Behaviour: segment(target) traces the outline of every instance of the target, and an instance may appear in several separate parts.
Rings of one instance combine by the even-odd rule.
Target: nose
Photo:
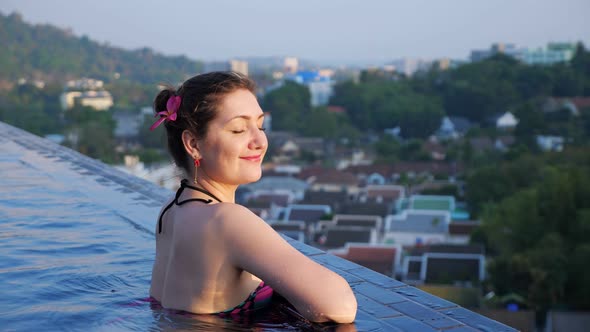
[[[256,127],[249,143],[248,148],[254,150],[265,150],[267,147],[268,143],[267,138],[265,132],[257,128]]]

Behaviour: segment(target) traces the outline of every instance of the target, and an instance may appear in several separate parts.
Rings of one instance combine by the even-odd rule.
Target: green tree
[[[111,93],[115,102],[117,108],[131,108],[135,109],[139,105],[151,105],[155,96],[158,92],[157,86],[154,84],[144,84],[134,81],[119,79],[111,82],[105,86],[105,89]]]
[[[404,142],[400,147],[399,154],[399,159],[407,161],[425,161],[430,159],[430,157],[426,151],[424,151],[422,147],[423,143],[421,140],[416,139],[412,139]]]
[[[140,126],[138,136],[139,141],[142,146],[147,149],[159,149],[163,150],[166,146],[166,131],[163,125],[162,125],[152,131],[149,128],[153,122],[154,123],[157,118],[149,115],[145,115],[142,123]]]
[[[488,244],[489,252],[496,254],[489,263],[490,280],[497,294],[515,293],[525,297],[529,306],[542,313],[551,308],[564,306],[579,310],[587,310],[590,306],[590,287],[586,286],[590,270],[582,261],[590,257],[590,251],[585,234],[590,230],[590,211],[588,204],[590,197],[590,169],[587,164],[563,165],[547,165],[548,159],[541,169],[538,177],[527,186],[513,187],[512,193],[507,193],[500,201],[487,205],[483,215],[482,234],[477,236]],[[509,182],[516,180],[516,174],[504,173]]]
[[[426,138],[434,133],[440,126],[444,114],[440,105],[433,100],[421,99],[415,98],[413,107],[410,111],[400,112],[399,116],[399,125],[401,128],[401,135],[406,138]]]
[[[287,80],[282,86],[266,94],[262,102],[263,109],[270,112],[272,116],[272,125],[274,130],[297,131],[307,125],[303,121],[307,122],[306,116],[309,116],[311,108],[311,98],[308,88],[302,85]]]
[[[583,96],[590,96],[590,53],[585,48],[582,42],[579,42],[577,46],[575,54],[571,61],[571,66],[574,71],[583,77]]]
[[[42,135],[61,132],[62,126],[60,113],[61,113],[57,96],[54,86],[49,86],[44,89],[41,89],[31,84],[19,84],[11,90],[7,92],[4,96],[0,95],[0,120],[18,127],[38,135]]]
[[[545,134],[547,126],[545,122],[545,115],[530,102],[528,102],[515,109],[514,114],[519,120],[515,133],[522,141],[527,143],[530,147],[536,144],[535,137],[536,135]]]
[[[370,107],[368,99],[364,94],[363,86],[350,81],[337,84],[334,88],[334,93],[330,101],[330,104],[344,107],[352,122],[355,126],[361,130],[366,130],[372,128],[372,115],[369,111]]]
[[[532,65],[530,66],[519,66],[515,73],[514,86],[524,100],[529,100],[536,97],[542,97],[551,95],[554,83],[553,82],[553,78],[550,70],[546,66],[536,65]]]
[[[492,203],[497,203],[502,199],[521,189],[526,188],[539,179],[541,169],[542,161],[530,156],[524,156],[515,161],[502,163],[498,165],[490,165],[488,162],[485,166],[477,168],[468,174],[466,181],[468,206],[471,214],[476,217],[481,213],[486,205]]]
[[[360,135],[359,131],[351,125],[346,114],[331,113],[326,107],[317,107],[312,109],[308,115],[303,116],[305,124],[297,131],[304,136],[315,137],[321,137],[329,139],[345,138],[348,140],[356,140]]]
[[[497,55],[486,60],[461,66],[449,73],[448,78],[443,85],[443,94],[444,108],[449,115],[461,116],[480,123],[484,122],[494,115],[505,111],[512,105],[518,102],[522,97],[514,83],[516,74],[521,65],[509,56]]]
[[[394,162],[399,160],[400,143],[392,137],[388,135],[383,135],[374,145],[375,150],[379,159],[384,162]]]
[[[409,138],[419,137],[423,138],[433,133],[439,125],[444,113],[438,98],[431,96],[426,96],[415,93],[407,84],[401,82],[370,80],[369,82],[356,84],[352,82],[346,82],[336,86],[334,95],[331,100],[331,104],[344,107],[352,123],[361,130],[371,129],[379,131],[400,126],[402,130],[402,136]]]
[[[109,163],[114,163],[118,161],[118,157],[114,149],[115,145],[114,135],[115,123],[110,112],[106,111],[97,111],[89,107],[77,106],[65,112],[65,118],[67,125],[67,132],[77,138],[72,142],[68,142],[67,145],[86,155],[103,161]]]
[[[93,158],[98,159],[104,162],[112,164],[118,162],[119,160],[114,148],[115,144],[111,129],[105,126],[105,124],[98,121],[88,121],[75,126],[78,134],[78,140],[75,147],[79,152]]]
[[[576,96],[583,95],[585,86],[584,77],[579,73],[569,66],[565,64],[559,64],[553,66],[553,78],[554,84],[552,94],[559,97]]]
[[[166,56],[159,54],[148,48],[129,51],[92,41],[87,36],[77,37],[70,32],[50,25],[31,25],[23,21],[22,16],[17,14],[4,15],[0,13],[0,43],[7,52],[0,52],[0,71],[5,79],[15,80],[22,77],[28,77],[42,75],[43,80],[56,81],[66,78],[91,77],[108,81],[114,79],[116,74],[119,78],[144,83],[155,84],[162,81],[175,82],[183,80],[186,75],[192,75],[203,70],[202,63],[188,59],[184,56]]]

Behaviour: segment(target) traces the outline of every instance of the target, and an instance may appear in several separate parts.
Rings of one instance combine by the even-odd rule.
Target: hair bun
[[[154,110],[154,114],[158,114],[158,112],[165,111],[166,111],[166,105],[170,97],[175,95],[176,91],[173,87],[169,86],[165,86],[165,88],[158,93],[154,101],[154,105],[153,106]]]

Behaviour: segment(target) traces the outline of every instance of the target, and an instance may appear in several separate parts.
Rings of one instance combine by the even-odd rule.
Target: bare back
[[[181,206],[174,205],[166,211],[162,218],[162,233],[156,232],[156,256],[152,274],[152,280],[150,292],[151,296],[162,303],[163,307],[189,311],[195,313],[210,313],[219,312],[235,306],[244,300],[260,284],[260,279],[247,272],[234,266],[228,258],[228,251],[224,239],[217,234],[216,225],[221,217],[219,212],[221,205],[227,205],[232,203],[208,204],[197,202],[191,202]]]

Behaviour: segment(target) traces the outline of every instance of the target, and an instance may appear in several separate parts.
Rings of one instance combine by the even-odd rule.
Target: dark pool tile
[[[354,275],[342,270],[338,269],[332,268],[332,270],[341,276],[350,284],[356,284],[365,282],[364,280]]]
[[[355,269],[348,270],[346,271],[357,276],[380,287],[385,288],[407,287],[407,285],[397,280],[382,274],[363,267],[359,267]]]
[[[96,173],[104,173],[101,167],[96,166],[89,163],[85,165],[85,168]]]
[[[385,326],[381,321],[381,319],[376,318],[376,317],[365,312],[361,310],[358,310],[356,316],[354,323],[356,330],[360,332],[365,331],[390,331],[389,326]]]
[[[316,248],[309,246],[285,236],[282,237],[299,251],[305,255],[309,257],[310,256],[325,254],[327,254],[326,253]]]
[[[476,313],[461,307],[456,308],[441,310],[439,312],[458,321],[462,322],[466,325],[470,326],[478,330],[489,332],[494,331],[502,332],[507,331],[518,331],[513,328],[498,322]]]
[[[119,184],[120,182],[120,178],[111,174],[106,174],[102,177],[104,177],[114,182]]]
[[[353,285],[352,287],[354,291],[364,295],[378,302],[386,305],[401,302],[407,301],[408,299],[396,293],[391,290],[384,289],[370,283],[362,283],[357,285]]]
[[[461,327],[456,327],[449,329],[442,330],[442,331],[447,332],[475,332],[480,331],[476,329],[468,326],[459,326]]]
[[[418,320],[405,316],[401,316],[393,318],[386,318],[381,321],[391,327],[385,330],[395,332],[399,331],[408,332],[435,332],[440,330],[434,329],[434,328],[423,323]]]
[[[469,324],[465,324],[457,320],[452,319],[436,311],[430,309],[417,303],[410,301],[406,301],[404,302],[396,303],[389,305],[394,309],[399,311],[408,316],[418,320],[428,325],[438,329],[442,329],[461,326],[464,325],[471,325]]]
[[[329,257],[324,259],[324,258],[317,259],[317,258],[329,254],[323,253],[321,254],[312,256],[312,260],[313,259],[319,264],[329,269],[343,277],[351,286],[355,284],[366,283],[365,280],[355,275],[351,274],[346,271],[333,267],[335,266],[329,265],[330,261]]]
[[[356,264],[342,258],[333,255],[328,254],[324,255],[312,257],[315,261],[322,262],[328,265],[328,266],[337,268],[346,271],[359,268],[359,265]]]
[[[380,318],[401,316],[403,314],[398,311],[390,307],[377,302],[370,298],[359,293],[355,293],[356,298],[358,306],[358,310],[363,312],[375,318]]]
[[[108,184],[112,182],[105,178],[99,178],[97,179],[96,180],[96,181],[102,184]]]
[[[409,286],[408,287],[396,288],[394,291],[399,294],[406,297],[415,302],[417,302],[429,308],[436,310],[440,310],[440,309],[457,307],[457,305],[453,303],[428,293],[415,287]]]

